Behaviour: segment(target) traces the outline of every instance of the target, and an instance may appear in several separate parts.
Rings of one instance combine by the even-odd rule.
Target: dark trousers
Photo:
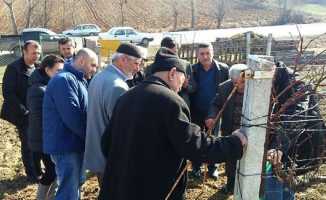
[[[50,156],[41,152],[32,152],[34,171],[36,177],[38,177],[38,182],[43,185],[51,185],[54,181],[56,179],[55,166],[50,157]],[[43,170],[41,166],[41,161],[42,162],[44,166]]]
[[[35,182],[37,181],[37,177],[35,175],[33,167],[33,163],[32,154],[28,145],[27,132],[27,124],[19,127],[17,127],[20,141],[21,143],[21,153],[22,161],[24,166],[25,172],[30,181]]]
[[[225,170],[227,178],[227,189],[231,191],[233,191],[234,187],[235,180],[236,168],[237,160],[233,160],[231,161],[227,161],[225,166]]]
[[[202,130],[207,130],[205,126],[205,123],[206,115],[200,114],[201,113],[197,111],[195,116],[193,113],[192,118],[192,122],[201,127]],[[192,167],[194,171],[196,171],[200,170],[200,167],[202,163],[198,162],[192,161]],[[217,168],[215,165],[215,163],[209,163],[207,167],[209,173],[213,173]],[[212,133],[213,135],[218,136],[214,133],[218,133],[218,130],[213,130]],[[216,126],[217,128],[220,126]]]

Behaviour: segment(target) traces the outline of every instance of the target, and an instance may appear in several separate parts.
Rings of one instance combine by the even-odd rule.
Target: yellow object
[[[107,57],[105,58],[111,57],[112,54],[115,53],[121,42],[120,40],[109,40],[99,39],[98,42],[99,43],[101,47],[100,50],[100,55],[103,57]]]

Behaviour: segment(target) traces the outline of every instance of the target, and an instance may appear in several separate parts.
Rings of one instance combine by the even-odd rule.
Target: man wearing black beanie
[[[102,138],[102,150],[107,161],[104,177],[99,199],[105,200],[109,199],[120,200],[135,199],[148,200],[165,199],[171,190],[178,176],[183,175],[176,187],[172,191],[169,199],[180,200],[184,199],[187,177],[186,173],[181,174],[186,165],[186,159],[199,161],[223,162],[229,159],[240,159],[247,141],[245,136],[238,130],[231,136],[221,138],[209,137],[196,125],[190,122],[190,111],[183,99],[177,94],[180,90],[185,79],[185,62],[174,55],[168,54],[161,49],[158,53],[153,64],[153,75],[143,82],[121,96],[116,104],[109,124]]]

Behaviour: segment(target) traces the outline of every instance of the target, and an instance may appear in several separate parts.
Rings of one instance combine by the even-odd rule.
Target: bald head
[[[90,78],[96,71],[98,66],[98,58],[95,52],[90,49],[86,48],[83,48],[79,50],[76,55],[73,62],[75,67],[84,72],[86,78]]]

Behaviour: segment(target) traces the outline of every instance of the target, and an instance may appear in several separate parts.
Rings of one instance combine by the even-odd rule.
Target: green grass
[[[326,5],[314,4],[302,4],[304,5],[300,5],[294,8],[295,10],[302,11],[309,14],[322,16],[326,16]]]

